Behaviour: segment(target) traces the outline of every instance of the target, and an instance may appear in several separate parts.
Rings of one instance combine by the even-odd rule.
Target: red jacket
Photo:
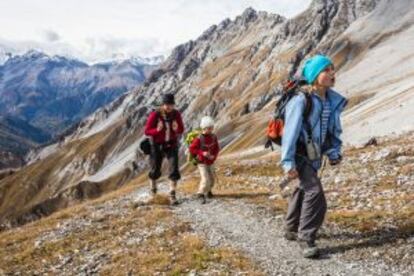
[[[203,149],[201,143],[201,138],[199,137],[195,138],[192,142],[189,148],[190,153],[196,156],[198,161],[203,164],[210,165],[214,163],[217,158],[218,154],[220,150],[218,141],[216,136],[214,135],[204,135],[204,142]],[[205,151],[209,152],[212,157],[214,158],[210,159],[208,158],[203,156],[203,152],[205,152]]]
[[[166,144],[166,138],[167,128],[171,129],[170,130],[170,141],[169,139],[170,145],[176,146],[177,142],[178,136],[184,132],[184,127],[181,115],[179,111],[175,110],[165,116],[165,117],[161,115],[160,111],[155,111],[151,112],[147,120],[145,127],[145,135],[150,136],[153,138],[154,143],[161,144]],[[161,131],[157,130],[158,121],[162,121],[163,127]],[[176,132],[172,129],[172,124],[174,120],[177,124],[178,128]]]

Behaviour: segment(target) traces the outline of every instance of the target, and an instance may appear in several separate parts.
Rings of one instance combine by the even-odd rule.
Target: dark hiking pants
[[[286,220],[286,231],[297,232],[299,240],[312,241],[316,240],[316,234],[323,223],[327,208],[327,205],[324,193],[320,180],[317,175],[317,171],[313,168],[308,160],[302,159],[298,163],[297,171],[298,169],[300,183],[298,188],[296,188],[289,202]]]
[[[179,170],[178,146],[168,147],[164,145],[154,143],[151,148],[150,163],[151,167],[150,171],[148,175],[150,179],[155,180],[161,177],[161,173],[162,163],[165,157],[168,161],[169,167],[169,179],[173,181],[178,181],[181,177]]]

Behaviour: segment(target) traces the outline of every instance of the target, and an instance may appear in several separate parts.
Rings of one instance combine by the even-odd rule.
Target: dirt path
[[[240,199],[224,198],[213,199],[204,205],[190,197],[181,195],[181,204],[174,208],[174,212],[181,219],[189,222],[196,233],[207,240],[209,246],[227,246],[239,250],[259,264],[260,268],[269,275],[410,275],[410,272],[401,272],[391,271],[380,262],[376,263],[360,262],[347,262],[341,259],[341,253],[330,254],[328,239],[318,243],[322,249],[322,257],[317,260],[310,260],[302,258],[300,248],[297,243],[285,240],[283,236],[283,216],[274,217],[264,208],[244,201]],[[143,199],[150,197],[147,187],[137,191],[137,198]],[[161,184],[161,191],[166,191],[166,184]]]

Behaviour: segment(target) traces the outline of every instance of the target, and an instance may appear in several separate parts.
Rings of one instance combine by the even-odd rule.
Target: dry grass
[[[153,275],[156,273],[164,273],[167,275],[181,275],[190,271],[199,272],[214,270],[220,267],[220,274],[235,273],[238,271],[242,271],[252,275],[261,275],[248,260],[232,250],[227,248],[217,249],[206,248],[204,242],[198,237],[190,233],[180,234],[172,230],[164,236],[166,237],[150,239],[140,246],[146,247],[140,252],[130,252],[125,257],[125,254],[114,256],[112,260],[112,264],[102,271],[102,275],[124,275],[129,272],[134,274],[145,275]],[[163,250],[159,251],[159,246],[163,246]],[[174,249],[169,245],[174,242]]]
[[[343,227],[354,229],[361,231],[373,230],[377,225],[376,221],[383,218],[383,214],[380,212],[358,211],[345,210],[341,211],[332,211],[328,212],[327,217],[327,222],[334,223]]]
[[[227,164],[222,167],[224,167],[220,172],[230,171],[231,175],[238,176],[236,175],[259,176],[269,176],[271,177],[276,176],[280,176],[284,173],[278,163],[279,162],[276,157],[271,157],[273,158],[266,159],[259,163],[246,164],[238,163],[232,164],[231,166]]]
[[[158,272],[164,273],[168,275],[179,275],[191,271],[209,271],[218,268],[222,272],[229,273],[241,271],[254,275],[260,274],[254,264],[240,254],[231,249],[225,248],[210,248],[206,246],[202,239],[193,234],[188,224],[180,221],[172,215],[171,211],[160,206],[154,206],[132,209],[125,215],[108,214],[90,227],[85,227],[56,239],[48,239],[35,246],[35,240],[57,229],[59,224],[68,219],[86,219],[91,215],[89,210],[83,206],[57,213],[45,219],[11,231],[0,233],[0,246],[4,249],[0,253],[0,265],[4,273],[38,271],[45,270],[50,272],[51,267],[58,265],[62,257],[68,256],[72,258],[67,267],[81,267],[85,262],[84,255],[102,252],[106,253],[106,258],[102,260],[101,275],[124,275],[128,273],[144,275],[153,275]],[[142,235],[139,233],[151,233],[137,244],[126,242]]]
[[[251,121],[245,123],[246,128],[243,132],[243,135],[235,142],[234,142],[225,148],[222,153],[225,154],[237,152],[237,151],[249,149],[249,148],[262,145],[264,146],[266,137],[265,136],[265,132],[268,121],[261,118],[256,119],[252,119]],[[262,134],[261,137],[258,135]]]
[[[414,209],[413,207],[406,210],[402,210],[399,212],[373,211],[365,211],[343,210],[332,211],[328,212],[327,217],[327,222],[339,225],[345,229],[354,229],[359,231],[363,233],[375,231],[379,229],[385,220],[386,221],[392,219],[393,223],[398,230],[395,234],[406,235],[410,235],[414,234],[414,222],[412,218],[414,217]]]
[[[156,194],[156,195],[151,197],[148,201],[135,203],[134,207],[136,208],[140,206],[147,205],[155,205],[166,206],[171,205],[170,197],[165,194]]]
[[[59,189],[63,189],[65,185],[79,181],[81,176],[74,173],[68,178],[60,180],[56,177],[57,173],[63,170],[65,166],[73,162],[74,153],[77,152],[81,158],[98,150],[98,148],[107,139],[108,133],[100,133],[82,140],[79,144],[74,143],[70,143],[66,145],[60,150],[44,159],[31,165],[25,167],[14,174],[0,181],[0,216],[14,216],[19,215],[13,206],[19,206],[19,214],[52,197]]]
[[[105,275],[123,275],[129,272],[145,275],[152,275],[158,272],[163,272],[169,275],[178,275],[191,271],[205,271],[218,267],[227,274],[236,271],[245,271],[254,275],[260,275],[257,269],[249,260],[233,250],[228,248],[208,248],[200,238],[192,234],[188,224],[177,221],[168,210],[159,205],[169,204],[169,199],[161,194],[148,203],[149,207],[137,208],[131,208],[132,212],[126,217],[106,217],[98,229],[94,228],[84,229],[80,232],[72,233],[63,239],[46,243],[38,247],[34,247],[34,241],[41,236],[55,229],[59,223],[67,219],[86,218],[90,215],[90,208],[125,195],[145,184],[145,176],[133,180],[123,188],[109,193],[97,199],[67,208],[41,220],[28,224],[23,227],[0,233],[0,246],[5,249],[0,254],[0,265],[5,273],[13,271],[32,271],[58,264],[61,256],[72,256],[71,266],[81,266],[83,261],[81,254],[74,254],[85,247],[94,252],[114,252],[126,246],[113,237],[122,237],[132,231],[148,231],[152,230],[161,224],[166,225],[166,231],[159,235],[152,236],[137,247],[133,247],[112,256],[106,261],[101,273]]]

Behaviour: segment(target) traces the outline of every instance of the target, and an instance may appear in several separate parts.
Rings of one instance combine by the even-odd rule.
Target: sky
[[[233,19],[250,6],[256,10],[279,14],[289,18],[294,16],[307,8],[312,0],[0,0],[0,51],[10,51],[16,53],[21,53],[31,49],[37,49],[51,55],[56,54],[76,58],[90,63],[133,56],[148,57],[160,55],[168,55],[174,47],[191,39],[195,39],[205,30],[213,24],[217,24],[226,18]]]

